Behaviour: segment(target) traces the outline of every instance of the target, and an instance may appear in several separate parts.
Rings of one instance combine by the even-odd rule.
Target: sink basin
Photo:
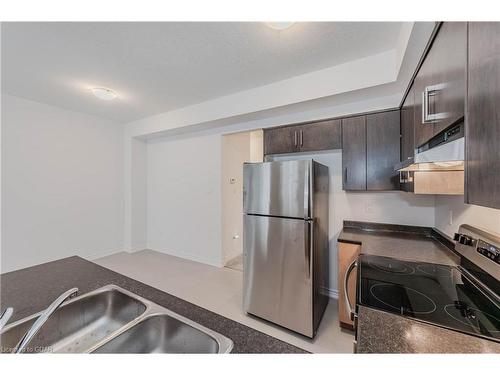
[[[26,350],[27,353],[42,352],[78,353],[87,351],[115,332],[143,314],[146,309],[146,305],[130,295],[113,288],[105,288],[68,301],[59,308],[45,324],[33,339]],[[24,334],[40,314],[36,314],[27,318],[5,327],[0,336],[0,346],[2,352],[8,352],[17,344]]]
[[[114,285],[109,285],[65,302],[49,319],[35,336],[26,350],[27,353],[53,352],[58,353],[229,353],[234,345],[230,339],[177,314],[142,297]],[[39,313],[8,325],[0,333],[0,352],[7,353],[12,350],[41,313]]]
[[[228,352],[230,342],[223,342],[219,343],[216,338],[191,325],[185,323],[173,317],[166,314],[161,314],[148,317],[134,326],[100,347],[94,353],[209,353]]]

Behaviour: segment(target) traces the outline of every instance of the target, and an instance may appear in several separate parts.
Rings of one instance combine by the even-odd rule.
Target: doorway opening
[[[222,260],[225,267],[241,271],[243,270],[243,164],[246,162],[263,162],[263,131],[261,129],[224,135],[222,137],[222,171],[221,175],[222,181],[222,190],[221,194],[222,202]]]

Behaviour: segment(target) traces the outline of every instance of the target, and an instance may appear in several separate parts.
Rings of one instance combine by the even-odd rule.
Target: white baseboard
[[[206,257],[202,257],[198,254],[194,254],[185,252],[174,252],[163,250],[161,250],[148,248],[144,250],[149,250],[173,256],[183,259],[197,262],[220,268],[222,268],[223,264],[221,259],[214,259]]]
[[[339,298],[339,295],[338,290],[334,289],[327,288],[325,287],[321,287],[321,292],[330,297],[330,298],[337,299]]]

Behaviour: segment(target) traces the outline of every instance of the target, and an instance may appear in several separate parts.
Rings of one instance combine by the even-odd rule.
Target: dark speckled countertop
[[[405,318],[397,315],[361,306],[359,308],[357,353],[500,353],[500,344],[484,339],[460,333],[447,329]]]
[[[40,311],[45,308],[61,293],[73,287],[78,287],[81,295],[106,285],[112,284],[117,285],[152,301],[219,333],[233,340],[234,344],[233,353],[307,353],[301,349],[222,316],[120,274],[75,256],[0,275],[0,310],[11,305],[15,311],[10,323]]]
[[[444,244],[447,240],[442,234],[431,228],[357,222],[350,222],[346,221],[343,228],[338,237],[338,242],[356,243],[362,245],[361,254],[384,256],[413,261],[419,261],[451,265],[456,265],[459,261],[459,257],[448,247]]]
[[[401,316],[359,305],[358,311],[357,334],[357,353],[486,353],[491,352],[500,353],[500,344],[473,336],[464,334]],[[433,228],[345,221],[344,226],[338,238],[338,242],[361,244],[361,254],[383,256],[412,261],[418,261],[443,264],[454,266],[458,264],[460,259],[452,250],[453,243],[445,235]]]

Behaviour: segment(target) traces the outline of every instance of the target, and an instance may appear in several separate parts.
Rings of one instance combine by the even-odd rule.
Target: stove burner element
[[[433,276],[440,277],[451,277],[452,275],[452,271],[451,267],[443,265],[435,264],[421,264],[416,266],[416,268],[423,273]]]
[[[376,263],[369,262],[370,266],[371,266],[381,271],[389,273],[399,274],[406,275],[410,275],[415,272],[414,268],[409,265],[399,261],[395,260],[384,260],[384,262]]]
[[[460,301],[455,301],[454,304],[449,304],[444,307],[445,312],[453,319],[465,325],[472,327],[478,332],[485,334],[492,333],[500,333],[500,319],[492,315],[477,309],[469,307],[467,303]]]
[[[436,305],[433,300],[424,294],[414,289],[395,284],[387,284],[380,283],[371,285],[370,292],[373,297],[381,303],[389,307],[402,314],[432,314],[436,309]]]

